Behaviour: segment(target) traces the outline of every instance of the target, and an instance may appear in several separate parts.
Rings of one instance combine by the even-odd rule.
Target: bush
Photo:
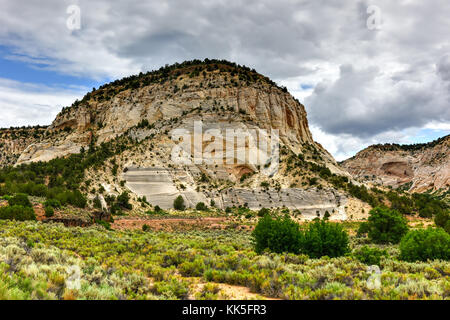
[[[118,196],[116,200],[117,205],[121,208],[130,210],[132,209],[132,205],[129,203],[130,197],[128,193],[129,192],[124,192]]]
[[[19,205],[15,205],[13,206],[9,206],[0,208],[0,219],[3,220],[14,220],[21,221],[32,220],[36,220],[36,217],[33,208],[21,206]]]
[[[450,221],[449,219],[444,227],[444,230],[448,233],[450,234]]]
[[[185,206],[183,197],[182,196],[178,196],[174,201],[174,209],[177,210],[181,211],[185,210]]]
[[[299,225],[293,221],[287,216],[281,219],[281,218],[274,219],[268,215],[267,215],[260,219],[253,232],[252,236],[255,246],[255,251],[258,253],[262,253],[266,248],[273,252],[280,253],[288,252],[295,253],[299,253],[302,240],[302,234],[299,228]]]
[[[307,229],[304,234],[302,245],[302,252],[313,258],[319,258],[323,256],[336,257],[342,256],[349,252],[349,242],[348,235],[340,224],[323,221],[319,220],[309,224]]]
[[[266,215],[270,215],[270,210],[266,208],[263,208],[259,210],[258,215],[260,217],[264,217]]]
[[[102,209],[102,206],[100,198],[97,195],[93,200],[93,204],[94,208],[98,209]]]
[[[49,199],[45,201],[44,204],[45,207],[51,207],[55,209],[59,209],[61,208],[61,204],[58,200],[54,199]]]
[[[54,198],[51,198],[57,201],[62,205],[66,205],[69,204],[75,206],[79,208],[85,208],[87,203],[87,202],[86,198],[82,195],[80,191],[76,190],[77,191],[66,191],[55,194]]]
[[[410,231],[401,241],[400,246],[400,259],[411,262],[418,261],[424,261],[437,259],[446,260],[450,260],[450,235],[442,229],[427,228],[429,229],[426,229]]]
[[[208,209],[206,205],[202,202],[198,202],[200,203],[197,203],[196,208],[196,210],[201,211],[207,211]]]
[[[368,265],[380,265],[380,263],[381,257],[386,256],[387,258],[388,254],[387,251],[376,248],[372,248],[368,246],[363,246],[363,247],[356,251],[354,253],[355,258],[364,263]]]
[[[146,232],[150,230],[150,227],[148,225],[144,224],[142,227],[142,231]]]
[[[111,224],[109,222],[102,220],[96,220],[95,223],[103,227],[108,230],[111,230]]]
[[[369,224],[366,222],[362,222],[364,223],[361,223],[357,231],[357,235],[358,237],[362,237],[362,236],[367,234],[368,233],[370,228],[369,229]]]
[[[29,200],[28,196],[25,194],[18,194],[12,197],[8,200],[9,206],[15,206],[30,207],[31,209],[32,205],[31,202]]]
[[[407,233],[408,229],[407,221],[398,211],[385,208],[378,207],[373,209],[369,213],[368,226],[368,235],[371,241],[375,243],[395,243],[393,244],[399,243],[402,237]]]
[[[49,206],[45,207],[45,216],[48,218],[52,217],[53,215],[54,217],[54,211],[53,207]]]
[[[441,211],[436,215],[434,220],[437,227],[445,228],[447,224],[450,220],[450,215],[448,211]]]

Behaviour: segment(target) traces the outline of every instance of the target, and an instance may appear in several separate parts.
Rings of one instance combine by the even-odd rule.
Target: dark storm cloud
[[[401,130],[406,128],[422,126],[434,120],[445,122],[450,122],[450,111],[445,90],[439,83],[428,81],[430,82],[419,83],[404,81],[398,81],[394,82],[384,78],[378,69],[355,70],[351,65],[341,66],[339,79],[334,82],[326,83],[319,83],[311,96],[306,99],[309,115],[313,123],[317,123],[326,132],[333,134],[351,134],[355,136],[368,137],[390,130]],[[382,92],[387,88],[389,88],[387,92]]]
[[[25,59],[31,64],[35,61],[48,61],[47,68],[57,72],[99,79],[113,79],[157,68],[165,64],[191,59],[216,58],[230,60],[247,65],[285,85],[306,104],[312,125],[326,135],[348,135],[365,140],[385,134],[393,135],[401,130],[424,126],[431,122],[447,124],[450,120],[448,108],[450,87],[450,43],[448,39],[450,4],[448,0],[408,1],[374,0],[327,0],[207,0],[191,1],[181,0],[163,1],[120,0],[116,1],[99,0],[93,1],[77,0],[26,2],[7,0],[0,0],[0,44],[10,49],[9,59]],[[66,29],[67,5],[78,4],[81,9],[82,30],[76,31]],[[381,29],[372,31],[367,28],[369,5],[376,5],[381,11]],[[310,85],[316,89],[305,88],[302,84]]]

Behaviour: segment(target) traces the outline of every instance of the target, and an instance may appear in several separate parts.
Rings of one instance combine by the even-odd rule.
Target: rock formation
[[[45,161],[86,150],[93,145],[98,146],[127,136],[127,147],[116,154],[112,162],[105,163],[101,170],[88,169],[88,178],[107,193],[116,195],[126,189],[141,197],[145,196],[150,203],[167,208],[172,206],[173,199],[181,194],[189,207],[201,201],[208,204],[212,201],[220,208],[243,205],[256,209],[262,206],[273,207],[286,207],[303,211],[309,217],[331,213],[340,218],[345,218],[346,195],[333,189],[331,185],[308,167],[307,162],[329,169],[332,173],[349,177],[348,173],[340,168],[330,154],[320,145],[315,143],[309,130],[305,108],[283,88],[253,70],[224,61],[208,61],[196,61],[179,64],[113,82],[89,93],[81,101],[77,101],[70,107],[63,109],[46,131],[48,138],[28,146],[21,155],[16,164]],[[209,163],[196,161],[196,155],[203,155],[208,148],[213,159],[222,153],[232,160]],[[196,145],[195,133],[196,123],[202,123],[201,143]],[[179,153],[188,163],[181,164],[174,161],[173,153],[177,145]],[[267,143],[254,143],[255,131],[259,140],[267,132]],[[271,151],[277,136],[279,140],[279,154]],[[306,167],[300,167],[292,161],[300,156]],[[226,130],[234,130],[236,136],[230,138]],[[230,150],[224,146],[231,142],[236,142]],[[268,145],[268,157],[261,156]],[[252,157],[258,159],[257,163],[246,161]],[[210,131],[218,133],[213,138],[209,136]],[[268,164],[279,163],[279,167]]]
[[[342,166],[346,168],[354,177],[363,181],[404,189],[413,192],[422,192],[431,191],[440,193],[449,191],[450,185],[450,135],[429,143],[407,146],[395,145],[375,145],[361,151],[354,157],[343,162]]]
[[[40,141],[43,137],[46,129],[45,127],[24,127],[20,128],[0,129],[0,167],[15,164],[19,157],[26,148],[30,145]]]

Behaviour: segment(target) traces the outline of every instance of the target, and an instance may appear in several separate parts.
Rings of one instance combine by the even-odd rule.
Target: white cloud
[[[316,123],[325,131],[332,134],[350,134],[360,137],[368,137],[392,130],[398,131],[409,128],[424,126],[431,122],[436,121],[444,123],[450,123],[450,109],[448,105],[450,95],[446,87],[434,72],[420,74],[420,80],[416,80],[413,74],[407,78],[400,75],[404,79],[393,79],[397,73],[387,72],[376,67],[372,67],[361,70],[356,70],[350,65],[341,66],[339,79],[334,82],[322,82],[317,85],[314,91],[305,101],[312,122]]]
[[[0,104],[1,108],[0,119],[0,127],[36,125],[50,124],[62,107],[72,104],[73,101],[82,97],[86,89],[63,88],[59,87],[52,87],[23,83],[0,78]]]
[[[164,64],[197,58],[225,58],[254,68],[284,85],[307,106],[312,126],[321,130],[328,140],[333,140],[338,154],[349,154],[341,140],[345,135],[348,145],[354,145],[396,136],[403,137],[403,132],[436,124],[446,126],[450,122],[449,107],[450,78],[449,58],[450,2],[446,0],[371,1],[315,0],[241,0],[191,1],[181,0],[163,1],[119,0],[115,1],[99,0],[28,1],[0,0],[0,45],[9,48],[9,58],[40,66],[61,73],[99,79],[120,77],[157,68]],[[81,7],[81,30],[71,31],[66,28],[66,7],[75,3]],[[367,28],[367,7],[374,4],[381,9],[383,24],[380,31],[372,31]],[[54,90],[54,102],[28,102],[29,93],[25,92],[24,100],[30,114],[40,115],[38,104],[58,104],[62,96],[69,97],[71,92],[60,94]],[[3,118],[1,124],[24,122],[28,118],[10,111],[8,118]],[[11,99],[4,96],[10,110],[24,110],[25,106],[16,107]],[[51,100],[49,91],[43,99]]]

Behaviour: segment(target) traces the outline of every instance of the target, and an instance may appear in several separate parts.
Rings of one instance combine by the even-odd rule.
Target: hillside
[[[46,139],[30,144],[21,154],[15,166],[70,156],[88,150],[107,148],[111,153],[94,166],[88,164],[79,188],[91,201],[101,193],[105,196],[117,196],[123,192],[130,191],[135,195],[134,199],[145,197],[150,204],[171,209],[175,198],[181,195],[189,207],[193,207],[199,202],[214,203],[216,207],[223,209],[234,206],[246,206],[253,209],[264,207],[299,209],[307,217],[312,218],[329,212],[340,218],[346,218],[345,207],[347,203],[345,188],[349,175],[339,167],[331,155],[319,144],[313,141],[309,128],[305,108],[283,88],[253,70],[226,61],[207,60],[203,61],[191,61],[164,67],[158,70],[112,82],[90,92],[83,99],[62,110],[46,131]],[[172,135],[173,131],[181,128],[192,135],[195,122],[201,121],[204,135],[207,130],[218,130],[224,142],[231,140],[223,134],[228,130],[237,130],[238,135],[248,136],[242,144],[236,143],[231,163],[227,161],[210,165],[203,163],[180,165],[171,160],[171,153],[176,144]],[[265,148],[252,144],[248,138],[254,130],[266,130],[272,142],[271,129],[279,130],[279,155],[271,154],[258,164],[246,163],[239,154],[257,154]],[[203,153],[212,141],[204,141],[201,147]],[[280,167],[269,166],[280,158]],[[224,147],[223,151],[228,157],[232,151]]]
[[[354,177],[363,181],[398,188],[412,192],[432,192],[443,193],[448,192],[450,185],[450,135],[426,144],[406,145],[387,144],[371,146],[363,150],[353,157],[341,163]]]

